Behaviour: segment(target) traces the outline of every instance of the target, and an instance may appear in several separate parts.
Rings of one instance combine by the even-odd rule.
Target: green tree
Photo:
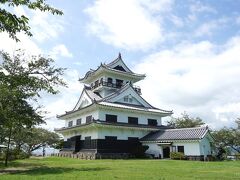
[[[225,147],[229,146],[239,152],[240,152],[238,146],[240,146],[240,131],[237,129],[231,128],[227,128],[225,127],[219,130],[213,131],[212,134],[215,140],[217,147],[221,147],[225,148]]]
[[[202,119],[198,117],[194,118],[189,116],[186,112],[184,112],[181,117],[175,118],[172,117],[170,121],[167,122],[167,125],[175,128],[185,128],[198,127],[205,124]]]
[[[55,94],[59,91],[54,87],[61,86],[67,86],[61,77],[63,74],[65,69],[61,68],[57,68],[53,65],[52,65],[54,61],[50,58],[45,58],[41,56],[33,56],[29,57],[25,56],[24,51],[17,51],[15,56],[11,57],[8,53],[0,52],[0,57],[2,58],[2,62],[0,65],[0,123],[3,128],[7,138],[8,139],[7,144],[8,148],[7,148],[5,164],[7,166],[9,147],[13,132],[17,129],[22,128],[30,128],[34,126],[44,122],[43,117],[38,113],[37,108],[33,108],[33,104],[38,102],[38,97],[40,97],[40,92],[44,91],[51,94]]]
[[[239,129],[240,131],[240,118],[236,118],[238,119],[235,121],[237,125],[237,129]]]
[[[31,37],[32,35],[31,31],[30,33],[29,18],[24,15],[18,16],[12,13],[4,8],[0,7],[0,32],[7,32],[11,38],[17,41],[20,41],[17,37],[17,33],[19,32],[23,32]],[[46,3],[45,4],[45,0],[1,0],[0,3],[6,7],[9,7],[9,9],[12,7],[17,7],[19,6],[34,10],[39,10],[44,12],[47,11],[53,14],[61,15],[64,13],[63,12],[57,9],[50,6]]]
[[[49,131],[45,129],[41,128],[37,128],[33,127],[34,128],[26,128],[22,129],[12,136],[14,141],[18,146],[18,148],[22,146],[26,147],[26,150],[30,156],[31,152],[42,147],[43,147],[47,146],[45,145],[54,146],[55,148],[56,144],[60,143],[61,140],[59,135],[57,133]]]

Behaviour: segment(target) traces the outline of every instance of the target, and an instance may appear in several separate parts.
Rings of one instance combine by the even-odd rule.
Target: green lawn
[[[23,180],[32,179],[50,179],[48,180],[57,179],[57,180],[64,179],[99,179],[97,180],[106,179],[153,179],[240,179],[240,161],[210,162],[186,161],[160,160],[82,160],[67,158],[48,157],[50,158],[39,159],[35,158],[11,162],[8,168],[4,168],[2,163],[0,166],[0,180],[23,179]]]

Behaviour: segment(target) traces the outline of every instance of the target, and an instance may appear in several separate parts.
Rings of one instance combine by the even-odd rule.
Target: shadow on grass
[[[5,174],[9,174],[30,175],[39,175],[56,174],[67,173],[75,171],[75,172],[84,171],[98,171],[109,170],[109,168],[103,168],[99,167],[93,168],[75,168],[59,167],[55,167],[41,166],[37,166],[39,167],[34,167],[30,169],[19,168],[15,168],[7,169],[0,170],[0,175],[1,173]]]

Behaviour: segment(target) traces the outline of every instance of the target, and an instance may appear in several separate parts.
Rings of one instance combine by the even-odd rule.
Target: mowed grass
[[[14,161],[10,163],[8,168],[4,168],[3,164],[0,165],[0,180],[23,179],[23,180],[34,179],[47,179],[51,180],[58,179],[56,180],[67,179],[69,180],[74,179],[95,179],[99,180],[104,179],[135,179],[139,180],[144,179],[219,179],[217,180],[226,179],[240,179],[240,161],[209,162],[187,161],[161,160],[83,160],[67,158],[50,157],[41,159],[39,158],[34,158],[23,160]]]

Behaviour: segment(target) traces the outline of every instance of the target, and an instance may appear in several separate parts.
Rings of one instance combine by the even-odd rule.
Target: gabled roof
[[[135,80],[140,80],[144,78],[145,78],[145,74],[138,74],[131,71],[126,65],[123,61],[121,57],[121,55],[119,55],[118,58],[111,62],[107,64],[103,64],[101,63],[99,67],[95,70],[91,69],[86,73],[84,77],[79,79],[80,82],[86,82],[88,78],[97,74],[103,71],[114,73],[120,74],[122,75],[131,77],[137,79]],[[117,65],[121,65],[121,66],[123,69],[116,68]]]
[[[158,141],[160,142],[165,141],[170,142],[168,141],[181,140],[199,140],[204,138],[205,136],[209,131],[208,127],[206,126],[204,127],[185,128],[176,129],[172,129],[160,130],[156,132],[153,132],[141,138],[141,141]]]
[[[94,101],[98,101],[103,98],[99,95],[101,94],[99,94],[92,92],[90,88],[86,86],[84,86],[83,90],[79,98],[77,103],[73,109],[72,111],[78,110],[79,109],[82,102],[84,96],[86,95],[89,100],[90,101],[88,105],[92,104]]]
[[[114,69],[118,66],[121,66],[125,72],[128,72],[133,73],[127,66],[122,59],[121,54],[120,52],[118,56],[114,61],[113,61],[107,64],[107,66],[113,69]]]

